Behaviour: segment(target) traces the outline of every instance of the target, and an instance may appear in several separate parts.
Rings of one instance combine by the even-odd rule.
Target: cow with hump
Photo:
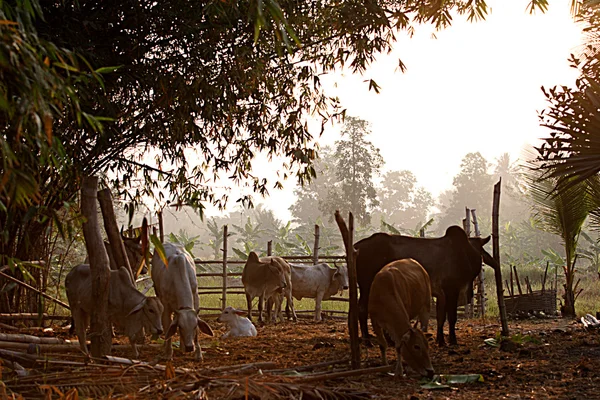
[[[372,283],[368,306],[369,315],[381,350],[382,364],[387,365],[386,351],[387,347],[387,340],[383,332],[387,332],[394,343],[397,354],[396,378],[401,378],[403,374],[402,359],[404,358],[410,367],[423,376],[432,378],[434,371],[431,364],[427,339],[416,323],[411,327],[410,321],[415,318],[421,323],[421,327],[426,333],[427,329],[431,300],[431,290],[429,276],[422,266],[413,259],[401,259],[386,265],[375,276]]]
[[[360,289],[359,310],[359,320],[363,338],[369,338],[367,321],[369,295],[374,277],[384,266],[393,261],[406,258],[412,258],[419,262],[427,272],[431,281],[432,295],[436,297],[437,341],[440,346],[445,345],[443,329],[447,316],[449,324],[449,344],[457,344],[455,328],[459,295],[472,287],[472,282],[482,269],[482,261],[496,270],[499,266],[490,254],[482,247],[489,242],[490,238],[468,238],[464,230],[457,226],[450,226],[443,237],[435,238],[420,238],[382,233],[376,233],[369,237],[355,243],[354,247],[358,252],[356,263],[357,281]]]
[[[137,290],[129,272],[124,266],[116,270],[111,270],[109,279],[108,312],[110,320],[124,329],[125,333],[129,338],[132,349],[133,357],[137,358],[139,354],[136,344],[137,340],[143,336],[144,330],[153,334],[161,334],[163,330],[161,319],[163,308],[161,301],[155,297],[147,297]],[[73,268],[67,275],[65,281],[65,288],[81,350],[87,354],[86,335],[86,330],[90,322],[90,314],[93,307],[91,270],[89,264],[80,264]]]
[[[282,257],[272,256],[261,258],[254,252],[250,252],[242,273],[242,282],[244,286],[246,296],[248,311],[248,318],[252,321],[252,302],[255,297],[259,297],[258,306],[258,321],[262,322],[263,305],[268,299],[273,298],[275,307],[274,320],[277,320],[281,307],[283,297],[287,298],[287,303],[290,304],[293,320],[296,322],[297,318],[293,304],[292,291],[291,270],[290,266]],[[284,296],[276,295],[278,293]]]
[[[203,358],[201,349],[198,340],[198,330],[210,336],[214,336],[213,331],[207,323],[198,317],[199,304],[198,289],[195,265],[191,255],[180,245],[169,243],[164,243],[163,247],[168,266],[161,259],[159,252],[155,249],[152,261],[151,276],[156,294],[161,300],[164,306],[164,311],[162,317],[163,326],[167,328],[165,339],[165,351],[164,355],[166,359],[172,359],[172,336],[179,330],[181,346],[184,352],[195,352],[195,359],[199,360]]]

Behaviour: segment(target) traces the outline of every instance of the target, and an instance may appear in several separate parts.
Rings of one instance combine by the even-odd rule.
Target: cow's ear
[[[246,316],[247,314],[247,312],[246,311],[234,309],[233,312],[237,315],[242,316]]]
[[[138,304],[129,312],[127,316],[129,316],[137,312],[143,308],[146,303],[147,298],[144,295],[144,299]]]
[[[408,342],[408,341],[410,338],[411,333],[411,329],[409,329],[402,337],[400,341],[401,344]]]
[[[178,325],[176,320],[173,320],[167,331],[165,335],[165,340],[167,340],[169,339],[176,333]]]
[[[481,239],[481,243],[483,247],[485,245],[490,241],[491,237],[492,236],[487,236],[489,237],[483,238]]]
[[[249,256],[248,257],[248,262],[259,263],[259,259],[257,254],[254,252],[250,252]]]
[[[200,330],[202,332],[209,336],[214,336],[214,333],[208,324],[203,320],[198,317],[197,319],[198,321],[198,327]]]

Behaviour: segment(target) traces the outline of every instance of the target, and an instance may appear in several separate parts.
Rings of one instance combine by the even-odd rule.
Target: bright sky
[[[329,80],[330,93],[338,96],[349,115],[359,117],[372,123],[371,142],[380,149],[385,160],[385,170],[412,170],[419,183],[436,196],[442,191],[451,187],[453,177],[459,172],[461,159],[468,153],[479,151],[490,163],[507,151],[515,161],[520,155],[523,147],[547,135],[548,130],[540,127],[537,113],[547,105],[540,86],[573,85],[577,74],[568,64],[569,54],[575,51],[581,40],[580,28],[570,14],[570,0],[551,0],[549,10],[544,14],[529,15],[526,9],[529,0],[489,0],[492,11],[485,21],[469,24],[463,17],[456,17],[451,28],[436,33],[437,39],[431,37],[432,30],[427,27],[418,28],[414,37],[400,36],[392,54],[380,56],[377,62],[362,76],[339,74]],[[288,207],[293,203],[294,181],[288,181],[283,191],[271,190],[271,196],[264,202],[283,220],[289,219]],[[332,144],[339,138],[339,127],[330,129],[318,140],[321,145]],[[368,90],[366,79],[374,79],[382,88],[380,95]],[[408,68],[403,74],[397,68],[399,57]]]

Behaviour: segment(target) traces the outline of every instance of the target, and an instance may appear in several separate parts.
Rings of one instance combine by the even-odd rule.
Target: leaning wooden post
[[[158,219],[159,227],[159,236],[161,243],[164,243],[164,232],[163,219],[163,215],[162,211],[158,211],[157,215]]]
[[[315,232],[314,234],[315,238],[313,252],[313,263],[315,266],[318,262],[319,256],[319,247],[320,229],[319,225],[315,224]]]
[[[346,257],[348,269],[349,285],[349,308],[348,323],[350,339],[351,353],[351,365],[353,369],[360,369],[360,346],[358,332],[358,294],[356,270],[355,261],[358,253],[353,246],[353,238],[354,222],[352,212],[349,213],[349,223],[347,227],[340,213],[336,209],[335,218],[343,238],[346,251]]]
[[[113,256],[117,266],[117,269],[123,266],[130,272],[132,278],[135,280],[138,271],[133,271],[129,263],[124,244],[119,231],[114,210],[112,197],[109,189],[106,188],[97,192],[98,199],[104,223],[104,227],[111,247]]]
[[[272,256],[272,240],[271,240],[267,242],[267,256]]]
[[[502,330],[501,334],[505,337],[509,337],[509,331],[506,313],[502,283],[502,275],[500,265],[499,240],[499,210],[500,204],[501,178],[494,187],[493,201],[492,222],[493,254],[494,259],[497,263],[498,267],[495,271],[495,276],[499,311],[501,320]]]
[[[222,268],[222,276],[223,280],[222,293],[222,311],[227,307],[227,248],[228,226],[224,224],[223,231],[223,246],[222,253],[223,251]]]
[[[92,356],[98,358],[110,354],[112,342],[110,324],[108,313],[108,302],[110,275],[109,259],[105,249],[97,217],[97,195],[98,179],[95,175],[83,178],[81,192],[81,212],[85,219],[82,228],[90,265],[92,285],[92,297],[95,303],[91,313],[90,328],[90,336],[91,344],[90,349]]]

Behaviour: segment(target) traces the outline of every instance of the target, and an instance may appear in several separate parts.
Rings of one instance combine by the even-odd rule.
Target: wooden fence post
[[[315,266],[318,262],[319,256],[319,247],[320,229],[319,225],[315,224],[315,232],[314,234],[315,238],[313,252],[313,263]]]
[[[498,268],[495,272],[495,276],[499,311],[501,320],[502,330],[501,334],[505,337],[509,337],[509,331],[504,300],[502,276],[500,265],[499,238],[499,210],[500,204],[501,178],[494,186],[492,220],[493,253],[494,258],[498,264]]]
[[[223,250],[222,271],[223,282],[222,295],[222,310],[226,309],[227,303],[227,248],[228,226],[224,224],[223,231],[223,247],[222,252]]]
[[[271,240],[267,242],[267,256],[272,256],[272,240]]]
[[[479,288],[478,293],[479,303],[481,310],[481,317],[484,318],[485,316],[486,303],[485,288],[485,276],[483,266],[479,275]],[[481,235],[476,214],[476,209],[471,209],[472,219],[474,229],[474,233],[476,237],[480,237]]]

